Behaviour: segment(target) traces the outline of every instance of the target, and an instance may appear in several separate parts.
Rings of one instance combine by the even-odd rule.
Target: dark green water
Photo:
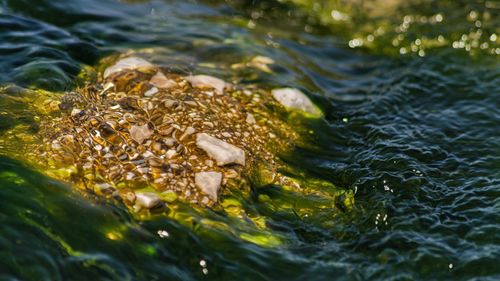
[[[203,72],[264,87],[293,86],[306,91],[325,112],[325,119],[311,123],[310,146],[296,148],[284,161],[304,175],[321,179],[354,191],[356,203],[353,210],[339,214],[327,208],[313,208],[307,217],[293,208],[310,199],[288,195],[278,188],[258,189],[246,204],[267,219],[268,228],[285,240],[279,247],[261,247],[221,230],[205,231],[194,224],[190,227],[162,217],[139,222],[121,206],[75,193],[68,187],[25,167],[29,165],[6,157],[0,158],[0,280],[500,280],[500,63],[498,55],[499,5],[497,1],[442,1],[447,5],[439,6],[435,0],[408,7],[415,14],[443,14],[441,26],[415,28],[408,36],[433,36],[435,30],[442,30],[449,44],[435,49],[427,48],[423,57],[419,50],[400,57],[400,46],[393,46],[391,33],[365,48],[351,48],[353,37],[369,34],[380,24],[389,25],[400,20],[389,15],[359,16],[352,25],[341,25],[320,19],[325,12],[269,1],[225,1],[0,0],[0,83],[56,91],[71,90],[81,69],[112,53],[150,48],[152,61],[182,73]],[[34,117],[21,106],[8,102],[4,92],[0,106],[0,134],[18,124],[29,123]],[[272,74],[257,71],[238,71],[229,67],[257,55],[267,56],[276,61]],[[471,50],[451,43],[463,33],[475,33],[484,26],[479,45],[489,41],[488,48]],[[259,200],[259,194],[287,204],[288,208],[274,209]],[[216,221],[227,220],[221,213],[209,212],[205,215]],[[160,238],[158,230],[167,230],[170,237]],[[206,261],[208,274],[202,272],[201,260]],[[362,11],[353,9],[350,16],[363,15]],[[1,146],[0,154],[7,154],[9,146]],[[121,238],[111,240],[110,233]],[[476,21],[485,17],[478,28]],[[198,221],[201,215],[192,213]]]

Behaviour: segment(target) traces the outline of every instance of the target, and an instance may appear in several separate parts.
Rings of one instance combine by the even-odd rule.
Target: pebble
[[[81,110],[77,108],[73,108],[71,112],[71,116],[75,116],[79,114],[82,110]]]
[[[151,209],[161,204],[163,202],[162,201],[159,196],[154,193],[150,192],[137,192],[136,195],[136,206],[141,207],[148,208],[146,209]]]
[[[245,165],[245,152],[241,149],[235,146],[216,138],[204,133],[197,134],[196,143],[197,146],[205,151],[212,158],[216,160],[218,166],[223,166],[229,164],[236,164]]]
[[[168,158],[166,159],[170,159],[174,157],[177,153],[175,150],[171,149],[167,151],[165,155]]]
[[[149,97],[153,96],[160,91],[157,89],[159,88],[153,87],[152,88],[145,92],[144,95],[144,96]]]
[[[177,85],[177,83],[176,82],[172,80],[167,78],[162,72],[158,72],[150,79],[150,83],[156,87],[160,88],[161,89],[166,89],[171,88]]]
[[[140,126],[135,125],[131,127],[129,131],[130,133],[131,138],[133,139],[140,144],[142,144],[144,140],[148,139],[153,133],[154,132],[150,129],[149,128],[147,124]]]
[[[208,172],[200,172],[195,174],[195,184],[198,188],[209,196],[210,196],[212,200],[217,201],[217,195],[218,191],[220,188],[222,180],[222,174],[218,172],[215,172],[212,171]]]
[[[181,135],[180,140],[182,140],[186,138],[186,137],[195,133],[196,132],[195,128],[191,127],[188,127],[184,132],[182,136]]]
[[[249,124],[254,124],[256,123],[255,116],[254,118],[253,114],[249,113],[247,113],[246,122]]]
[[[294,88],[282,88],[280,89],[276,89],[272,90],[272,94],[275,99],[281,104],[286,107],[292,109],[300,110],[308,113],[318,117],[322,115],[321,111],[316,107],[306,95],[299,90]]]
[[[197,75],[193,76],[188,76],[184,78],[194,87],[210,87],[214,89],[218,94],[222,94],[225,88],[230,86],[229,84],[222,80],[218,78],[206,75]]]
[[[153,66],[151,63],[141,58],[135,57],[129,57],[120,60],[116,62],[113,66],[107,68],[104,72],[103,77],[106,78],[113,74],[121,71],[127,69],[148,68]]]

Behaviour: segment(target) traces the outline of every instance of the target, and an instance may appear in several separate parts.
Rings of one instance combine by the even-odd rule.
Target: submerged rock
[[[212,171],[208,172],[200,172],[195,174],[195,182],[196,186],[202,190],[205,193],[210,196],[212,200],[217,201],[218,195],[217,196],[219,188],[220,189],[222,181],[222,174],[219,172],[215,172]]]
[[[235,146],[216,138],[209,135],[205,133],[199,133],[196,138],[196,142],[197,146],[205,151],[212,158],[216,160],[218,166],[223,166],[229,164],[236,164],[245,165],[245,154],[243,150]]]
[[[167,78],[161,71],[159,71],[153,76],[149,82],[150,83],[154,86],[161,89],[166,89],[171,88],[177,85],[175,81]]]
[[[135,125],[130,128],[130,134],[131,138],[140,144],[141,144],[153,134],[153,131],[150,129],[149,128],[147,124],[140,126]]]
[[[206,75],[197,75],[193,76],[187,76],[186,79],[193,87],[206,87],[215,89],[217,93],[221,94],[224,90],[226,87],[230,87],[230,84],[229,84],[222,80],[218,78]]]
[[[76,90],[62,100],[72,98],[68,106],[41,120],[39,126],[39,139],[27,155],[39,166],[49,170],[68,171],[67,175],[57,174],[60,179],[73,182],[84,191],[92,187],[96,193],[106,196],[119,195],[126,205],[137,210],[153,208],[165,197],[161,194],[175,194],[175,198],[196,204],[211,206],[217,202],[220,190],[224,188],[245,188],[246,176],[262,161],[271,168],[276,165],[275,148],[285,149],[295,137],[292,129],[268,111],[268,103],[276,103],[268,92],[257,88],[237,88],[215,77],[204,75],[186,76],[170,73],[142,59],[133,57],[119,60],[116,64],[108,68],[96,83]]]
[[[141,58],[135,57],[129,57],[120,60],[117,62],[112,66],[107,68],[104,72],[103,77],[107,78],[111,75],[119,72],[125,70],[130,69],[149,68],[154,66],[149,62]]]
[[[144,208],[151,209],[156,207],[163,203],[161,199],[156,193],[148,192],[139,192],[135,194],[135,206],[140,208]]]
[[[322,112],[316,107],[306,95],[299,90],[294,88],[281,88],[272,90],[272,94],[275,99],[286,108],[304,111],[305,112],[317,117],[321,116]]]

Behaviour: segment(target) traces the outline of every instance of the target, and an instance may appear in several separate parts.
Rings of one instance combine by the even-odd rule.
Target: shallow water
[[[143,50],[154,62],[181,73],[207,73],[245,84],[256,84],[268,88],[285,85],[301,88],[325,111],[325,118],[308,124],[311,129],[307,145],[296,147],[292,154],[281,156],[293,169],[289,174],[299,177],[320,179],[355,192],[355,207],[339,214],[337,208],[320,208],[313,199],[290,194],[278,188],[256,189],[246,203],[257,213],[267,218],[267,227],[284,240],[284,244],[276,247],[262,247],[217,228],[207,230],[194,223],[190,226],[162,217],[141,221],[134,218],[124,207],[71,191],[71,187],[46,177],[28,168],[29,164],[6,157],[0,158],[0,280],[220,280],[433,280],[498,280],[500,253],[500,72],[497,43],[499,7],[496,1],[475,1],[469,5],[449,4],[435,7],[431,14],[442,13],[444,37],[453,38],[475,26],[477,22],[466,19],[473,10],[490,13],[481,42],[489,41],[488,49],[472,51],[452,45],[426,49],[424,57],[418,51],[400,56],[400,46],[392,46],[392,37],[381,36],[377,44],[353,49],[352,40],[361,34],[369,34],[379,24],[392,24],[379,15],[367,15],[358,30],[319,19],[322,15],[294,5],[297,1],[280,4],[273,1],[159,1],[75,0],[71,1],[27,0],[0,0],[0,83],[53,91],[72,90],[79,81],[77,77],[82,68],[95,65],[104,55],[131,50]],[[3,99],[0,103],[0,134],[19,124],[30,124],[34,116],[22,105]],[[266,56],[276,61],[271,74],[255,70],[236,70],[230,66],[258,55]],[[265,196],[288,207],[277,209],[260,200]],[[221,213],[208,211],[205,215],[215,221],[227,221]],[[426,14],[427,10],[416,5],[408,8],[415,14]],[[1,143],[1,155],[16,148]],[[427,27],[414,31],[417,36],[429,31]],[[204,218],[198,213],[192,213],[198,223]],[[160,230],[168,231],[169,237],[159,237]]]

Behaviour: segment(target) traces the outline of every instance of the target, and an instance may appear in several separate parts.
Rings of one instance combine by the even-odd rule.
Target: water
[[[139,1],[89,0],[58,1],[40,0],[0,0],[0,83],[56,91],[70,90],[82,81],[77,76],[83,68],[92,66],[107,55],[132,49],[150,53],[153,61],[182,73],[210,73],[227,79],[268,88],[285,85],[301,88],[326,112],[324,120],[311,122],[308,143],[281,157],[292,168],[290,175],[325,180],[355,193],[355,208],[340,213],[334,208],[320,208],[311,197],[301,197],[276,188],[257,189],[245,204],[267,220],[268,228],[285,241],[281,246],[265,247],[240,239],[229,231],[199,227],[204,217],[221,222],[232,222],[219,212],[192,213],[195,222],[189,226],[160,216],[146,221],[136,219],[122,206],[72,191],[71,187],[46,177],[28,167],[28,163],[6,157],[0,158],[0,279],[7,280],[407,280],[498,280],[500,253],[500,145],[500,71],[495,34],[499,34],[498,1],[471,1],[464,5],[446,2],[443,7],[433,2],[433,15],[442,13],[444,37],[452,39],[447,46],[426,47],[423,57],[418,50],[399,56],[401,46],[392,46],[393,36],[376,38],[377,44],[359,47],[352,45],[352,40],[371,33],[378,25],[399,23],[404,14],[392,21],[378,15],[359,17],[353,30],[323,19],[321,14],[293,4],[306,1],[289,1],[283,4],[272,1]],[[34,117],[27,105],[6,98],[11,92],[2,94],[0,124],[2,134],[18,124],[31,124]],[[472,10],[482,17],[487,10],[491,20],[484,20],[484,35],[480,40],[489,42],[488,48],[471,51],[453,44],[453,39],[463,33],[477,32],[476,19],[468,21]],[[230,67],[256,55],[269,57],[276,61],[272,74],[234,69]],[[430,38],[428,27],[416,30],[411,36]],[[276,208],[262,199],[264,195],[288,208]],[[427,14],[426,8],[406,7],[414,14]],[[0,143],[3,155],[16,148]],[[338,9],[354,18],[355,13]]]

